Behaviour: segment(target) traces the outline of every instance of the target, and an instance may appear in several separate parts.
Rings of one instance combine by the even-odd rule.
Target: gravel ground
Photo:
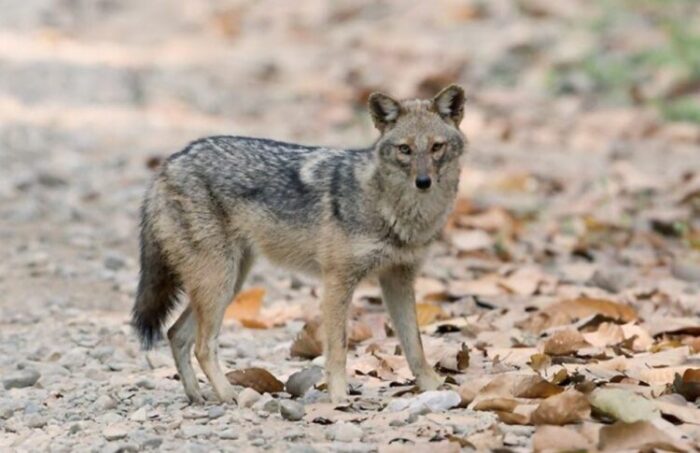
[[[209,2],[144,1],[0,1],[0,253],[0,448],[21,451],[136,451],[154,449],[179,451],[246,450],[296,451],[398,451],[432,439],[431,450],[452,451],[458,444],[448,442],[447,434],[470,438],[471,445],[528,450],[535,427],[497,424],[495,414],[462,409],[443,413],[456,393],[438,394],[434,409],[378,410],[390,402],[388,387],[372,386],[362,377],[362,395],[342,410],[335,410],[315,388],[297,400],[246,390],[240,406],[190,406],[184,395],[165,344],[147,354],[140,350],[127,322],[137,280],[137,229],[140,200],[156,162],[200,135],[228,133],[351,147],[369,143],[374,135],[360,101],[370,88],[380,87],[400,95],[427,94],[443,81],[459,78],[470,89],[480,88],[463,126],[472,139],[471,182],[494,179],[508,170],[551,176],[565,186],[566,197],[532,199],[514,194],[481,200],[515,211],[529,209],[534,200],[543,213],[541,227],[586,187],[594,186],[606,175],[621,175],[626,184],[647,184],[640,174],[675,180],[700,163],[695,128],[663,126],[655,139],[645,139],[643,127],[658,122],[647,109],[604,112],[587,110],[582,102],[529,95],[527,84],[512,90],[487,86],[488,71],[519,42],[537,43],[566,29],[565,21],[503,23],[510,1],[495,2],[494,17],[470,27],[457,27],[450,18],[471,13],[458,2],[445,2],[446,15],[422,5],[405,10],[390,2],[340,2],[332,8],[317,2]],[[307,360],[290,358],[289,349],[304,320],[290,320],[282,326],[257,331],[228,323],[221,334],[221,356],[227,368],[263,367],[282,380],[313,365]],[[317,284],[261,263],[247,284],[267,288],[265,305],[287,301],[315,311]],[[697,296],[697,283],[670,279],[668,272],[632,276],[632,280],[671,285],[686,309]],[[438,259],[425,274],[449,282],[457,272]],[[464,42],[483,42],[482,36],[499,36],[467,52]],[[451,256],[445,243],[437,245],[436,258]],[[478,434],[497,432],[495,444]],[[634,267],[644,259],[634,256],[628,260]],[[359,307],[368,307],[367,298],[358,300]]]

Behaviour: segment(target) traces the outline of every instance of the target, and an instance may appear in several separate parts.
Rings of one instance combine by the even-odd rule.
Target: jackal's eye
[[[401,154],[406,155],[410,155],[412,151],[409,145],[405,144],[400,144],[402,145],[398,145],[398,149]]]
[[[431,152],[434,153],[440,152],[444,147],[445,145],[446,144],[441,142],[437,142],[433,144],[431,148]]]

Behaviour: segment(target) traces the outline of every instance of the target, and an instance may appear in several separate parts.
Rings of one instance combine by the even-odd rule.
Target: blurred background
[[[126,312],[136,281],[138,207],[148,179],[161,159],[197,137],[210,134],[253,135],[306,143],[354,147],[369,144],[376,136],[365,109],[367,95],[377,89],[402,97],[431,96],[448,83],[463,83],[470,99],[462,127],[471,140],[471,155],[465,174],[459,213],[502,211],[517,228],[490,225],[486,230],[495,244],[488,252],[500,262],[548,261],[551,255],[533,256],[534,243],[555,243],[572,249],[594,247],[620,265],[670,272],[675,261],[689,262],[691,278],[699,241],[698,217],[700,118],[700,3],[693,0],[532,0],[350,1],[50,0],[1,0],[0,11],[0,296],[5,313],[12,318],[46,302]],[[650,256],[620,259],[617,247],[639,240]]]

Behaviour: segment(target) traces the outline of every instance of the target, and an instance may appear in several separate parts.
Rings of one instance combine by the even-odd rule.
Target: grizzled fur
[[[225,309],[240,289],[257,255],[263,255],[275,264],[320,277],[324,287],[321,305],[328,388],[334,402],[346,397],[345,359],[347,310],[354,289],[361,280],[372,275],[379,278],[385,301],[409,364],[421,389],[435,388],[443,381],[425,361],[416,319],[413,283],[428,247],[441,230],[455,198],[465,140],[459,129],[465,97],[461,88],[451,85],[431,100],[398,101],[377,92],[368,100],[371,116],[381,135],[372,148],[351,150],[304,146],[263,139],[228,136],[209,137],[196,141],[166,160],[148,191],[143,205],[141,239],[141,276],[132,321],[146,348],[159,339],[161,330],[181,291],[189,296],[189,305],[167,333],[186,395],[193,401],[203,401],[190,357],[193,346],[198,360],[220,400],[231,401],[236,398],[217,361],[217,338]]]

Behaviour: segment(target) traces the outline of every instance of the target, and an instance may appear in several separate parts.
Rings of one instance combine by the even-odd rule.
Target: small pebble
[[[303,405],[295,401],[289,400],[282,400],[280,403],[280,413],[283,418],[287,420],[294,421],[300,420],[304,417],[305,413],[305,409]]]
[[[225,415],[226,411],[224,407],[220,405],[216,406],[214,406],[210,407],[207,411],[207,415],[209,419],[216,419],[221,417]]]
[[[114,399],[107,395],[102,395],[97,398],[94,403],[95,407],[101,410],[111,410],[117,408],[117,403]]]
[[[343,422],[333,425],[330,430],[327,430],[326,437],[330,440],[341,442],[353,442],[361,439],[363,432],[361,428],[354,424],[346,422]]]
[[[313,366],[292,374],[286,382],[285,389],[289,394],[295,397],[301,397],[311,388],[323,378],[323,369],[317,366]]]
[[[399,419],[395,419],[389,422],[389,426],[394,427],[401,427],[406,425],[407,424],[406,421]]]
[[[102,434],[106,440],[111,441],[117,440],[125,438],[128,434],[128,430],[124,426],[120,424],[114,424],[116,425],[111,425],[107,427],[102,430]]]
[[[218,433],[219,438],[227,440],[233,440],[238,439],[240,435],[238,431],[235,431],[231,429],[229,429]]]
[[[111,253],[106,256],[104,260],[104,264],[107,269],[115,271],[120,269],[124,267],[126,263],[124,258],[116,254]]]
[[[159,448],[163,441],[163,439],[159,437],[150,437],[145,440],[141,442],[141,448],[144,449],[155,449]]]
[[[244,388],[239,394],[237,398],[238,403],[239,407],[246,408],[250,408],[260,399],[261,395],[256,391],[251,388]]]
[[[31,428],[41,428],[47,425],[47,421],[46,417],[37,414],[33,414],[26,419],[26,425]]]
[[[145,407],[141,407],[130,415],[129,419],[136,422],[145,422],[147,419],[146,409]]]
[[[22,388],[30,387],[34,386],[41,376],[41,375],[36,369],[24,369],[9,373],[3,377],[2,381],[5,389]]]
[[[153,380],[146,378],[144,378],[139,380],[134,384],[138,387],[150,390],[152,390],[156,388],[156,384]]]
[[[186,438],[201,437],[206,437],[210,435],[212,431],[211,427],[205,425],[189,424],[181,426],[182,433]]]

